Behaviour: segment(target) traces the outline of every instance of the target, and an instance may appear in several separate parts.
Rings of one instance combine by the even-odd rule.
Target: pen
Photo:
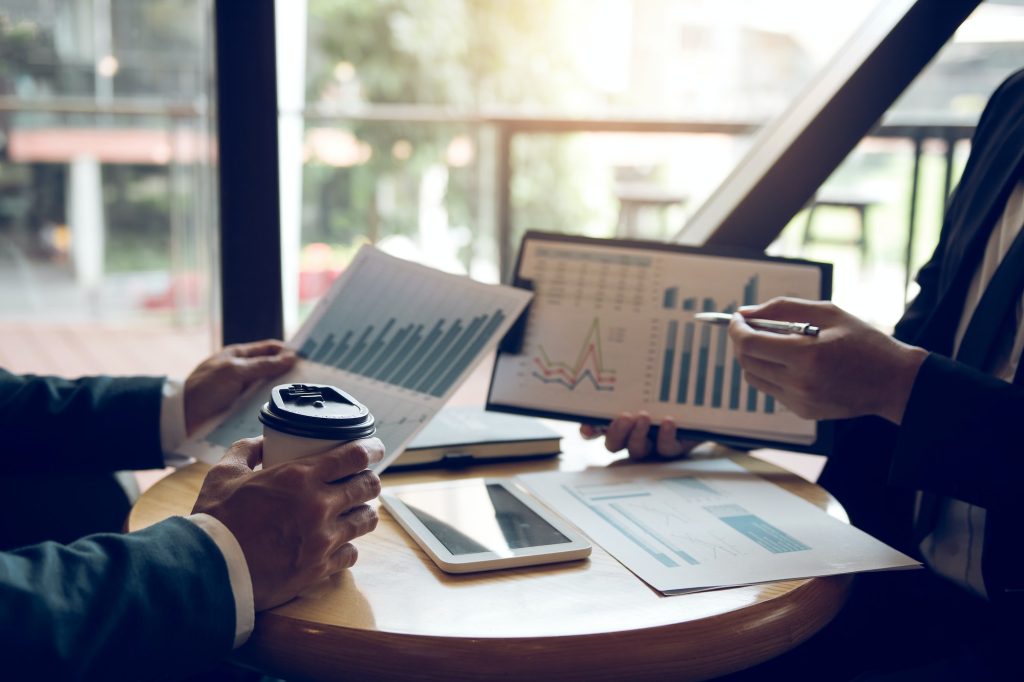
[[[754,328],[784,334],[797,334],[809,336],[819,336],[820,327],[805,323],[773,320],[754,318],[746,318],[745,322]],[[733,315],[725,313],[703,312],[695,314],[695,319],[702,322],[719,325],[728,325]]]

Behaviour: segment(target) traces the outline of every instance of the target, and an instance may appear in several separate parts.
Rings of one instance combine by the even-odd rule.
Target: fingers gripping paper
[[[289,344],[302,358],[291,371],[247,392],[227,415],[209,426],[182,448],[182,453],[209,462],[216,461],[236,439],[260,435],[262,429],[257,416],[273,385],[288,383],[315,383],[339,386],[367,406],[376,419],[377,433],[388,451],[384,460],[373,468],[379,472],[398,456],[414,435],[429,421],[487,352],[492,350],[526,306],[532,294],[514,288],[483,284],[393,257],[369,246],[363,248],[321,301]]]
[[[534,291],[520,349],[500,354],[493,375],[488,407],[548,416],[589,420],[613,419],[618,413],[645,410],[656,418],[669,414],[680,427],[711,437],[724,434],[762,443],[781,443],[811,450],[821,440],[818,425],[787,410],[780,402],[749,385],[734,354],[727,328],[704,325],[694,317],[701,312],[733,312],[740,306],[762,302],[779,295],[819,300],[829,296],[831,270],[826,264],[778,259],[755,254],[743,256],[661,244],[589,239],[529,232],[524,240],[516,275]]]

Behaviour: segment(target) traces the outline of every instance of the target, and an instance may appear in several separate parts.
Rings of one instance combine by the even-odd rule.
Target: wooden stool
[[[848,245],[856,245],[860,252],[862,266],[866,263],[869,249],[867,226],[867,210],[878,202],[873,198],[851,195],[840,195],[822,195],[816,196],[808,203],[806,224],[802,242],[803,246],[813,243]],[[830,238],[824,238],[815,236],[812,230],[814,213],[818,207],[827,207],[849,209],[854,211],[857,217],[858,232],[852,239]]]
[[[686,205],[687,195],[662,188],[656,185],[644,183],[616,183],[615,188],[615,194],[620,204],[620,209],[617,228],[617,236],[624,237],[639,237],[639,219],[641,212],[647,209],[654,209],[663,214],[664,209],[674,205]]]

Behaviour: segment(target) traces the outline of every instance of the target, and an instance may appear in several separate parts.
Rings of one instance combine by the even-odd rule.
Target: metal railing
[[[308,124],[365,122],[387,124],[459,125],[472,129],[493,131],[493,149],[494,225],[501,278],[507,282],[514,255],[514,209],[512,205],[513,168],[512,145],[517,137],[539,134],[615,133],[747,136],[753,134],[763,125],[763,121],[623,117],[617,118],[557,117],[525,115],[504,111],[469,112],[442,106],[398,105],[374,105],[356,109],[312,105],[303,111],[282,113],[302,116]],[[954,153],[957,142],[972,137],[974,124],[956,120],[908,120],[891,119],[883,122],[868,134],[869,138],[902,139],[911,142],[913,153],[907,226],[906,271],[909,280],[914,236],[918,217],[918,197],[920,190],[921,162],[926,144],[934,140],[945,144],[945,169],[942,195],[944,203],[953,186]],[[135,117],[159,116],[169,120],[183,120],[207,115],[205,104],[200,102],[173,103],[139,100],[100,103],[90,99],[64,99],[35,102],[4,96],[0,100],[0,112],[28,112],[130,116]]]
[[[615,133],[662,133],[698,135],[711,134],[741,136],[754,134],[764,123],[759,121],[637,118],[584,118],[528,116],[493,112],[470,114],[442,107],[380,106],[376,105],[365,110],[346,110],[318,107],[303,112],[307,121],[452,124],[494,129],[494,170],[496,239],[502,281],[508,281],[514,257],[512,192],[513,180],[512,144],[515,137],[536,134]],[[907,244],[904,262],[908,284],[911,273],[912,248],[918,216],[918,198],[920,191],[921,162],[927,142],[937,140],[945,144],[945,167],[942,197],[944,204],[952,189],[955,147],[957,142],[971,137],[975,125],[959,120],[902,120],[894,119],[877,126],[867,137],[908,140],[914,148],[907,223]]]

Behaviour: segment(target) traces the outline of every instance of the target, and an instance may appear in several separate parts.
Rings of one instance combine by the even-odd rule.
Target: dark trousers
[[[730,682],[751,682],[765,680],[951,681],[1024,679],[1024,658],[1015,655],[1022,628],[991,605],[927,570],[914,570],[857,575],[847,604],[833,622],[805,643],[776,659],[725,678]]]

